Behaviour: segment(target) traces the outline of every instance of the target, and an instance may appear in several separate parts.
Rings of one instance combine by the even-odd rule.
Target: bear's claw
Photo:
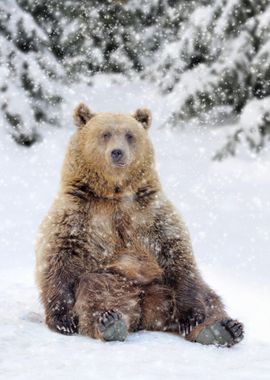
[[[106,341],[124,341],[126,338],[128,334],[128,330],[125,322],[122,318],[121,314],[120,313],[113,310],[112,310],[101,313],[99,319],[99,324],[98,328],[100,332],[102,338]]]
[[[224,327],[228,330],[234,339],[235,343],[237,343],[241,341],[243,339],[244,335],[244,327],[242,323],[236,320],[230,319],[226,321],[224,321],[222,322]]]
[[[185,336],[191,333],[192,329],[200,324],[205,321],[205,315],[202,313],[194,311],[196,310],[191,310],[185,317],[185,318],[180,320],[179,323],[179,330],[181,334]]]
[[[70,335],[74,334],[78,332],[78,319],[76,316],[68,315],[61,315],[63,316],[59,316],[54,319],[55,327],[56,330],[60,333],[64,335]]]

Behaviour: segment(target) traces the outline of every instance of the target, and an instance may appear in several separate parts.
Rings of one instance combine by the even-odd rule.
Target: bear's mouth
[[[127,166],[127,163],[123,162],[112,162],[112,164],[114,167],[123,168]]]

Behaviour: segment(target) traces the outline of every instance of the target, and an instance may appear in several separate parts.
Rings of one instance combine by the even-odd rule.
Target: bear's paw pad
[[[106,341],[124,341],[126,338],[128,334],[128,330],[125,322],[122,318],[121,314],[118,312],[113,310],[112,310],[101,313],[99,319],[99,323],[98,327],[102,338]]]
[[[243,324],[236,320],[228,319],[214,324],[210,326],[204,328],[198,335],[196,339],[196,342],[206,345],[210,345],[213,344],[219,346],[223,346],[230,347],[239,342],[243,339],[244,335],[244,329]]]

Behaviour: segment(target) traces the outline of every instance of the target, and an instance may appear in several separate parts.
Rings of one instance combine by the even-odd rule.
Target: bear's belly
[[[124,210],[118,208],[110,210],[107,209],[103,210],[97,209],[95,213],[92,213],[88,229],[88,236],[89,252],[92,259],[94,259],[99,270],[111,264],[124,254],[139,252],[147,252],[152,256],[154,256],[154,248],[149,235],[149,227],[151,224],[151,220],[140,213],[130,209]]]
[[[111,219],[108,215],[96,214],[91,219],[89,227],[89,240],[88,238],[89,245],[89,249],[91,256],[93,256],[99,265],[106,265],[106,263],[110,262],[114,254],[117,245],[116,239],[114,235],[112,226]]]

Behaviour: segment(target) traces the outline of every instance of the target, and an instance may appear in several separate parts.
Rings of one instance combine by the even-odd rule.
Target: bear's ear
[[[152,115],[150,110],[145,108],[140,108],[142,109],[137,109],[133,115],[133,116],[137,121],[141,123],[146,130],[150,128],[152,119]]]
[[[90,110],[84,103],[80,103],[75,109],[73,115],[74,122],[77,127],[80,128],[84,126],[94,115]]]

